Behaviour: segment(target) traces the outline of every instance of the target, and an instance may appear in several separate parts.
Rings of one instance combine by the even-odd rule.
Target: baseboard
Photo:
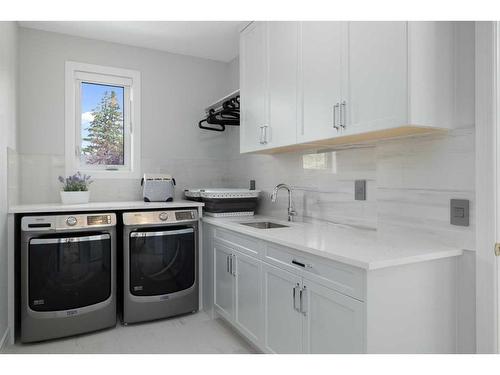
[[[2,352],[9,338],[9,328],[7,327],[0,341],[0,352]]]

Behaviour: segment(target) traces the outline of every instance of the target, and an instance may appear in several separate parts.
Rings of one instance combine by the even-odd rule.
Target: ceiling
[[[19,22],[21,27],[31,28],[117,43],[165,51],[225,62],[232,61],[239,53],[239,31],[247,23],[243,21],[28,21]]]

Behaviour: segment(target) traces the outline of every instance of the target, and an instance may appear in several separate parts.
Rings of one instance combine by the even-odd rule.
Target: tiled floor
[[[116,328],[69,338],[33,344],[19,344],[5,349],[3,353],[10,354],[66,353],[131,353],[173,353],[202,354],[206,353],[225,354],[236,354],[255,353],[254,349],[224,323],[219,320],[212,320],[204,311],[195,314],[164,320],[146,323],[131,325],[125,327],[118,323]]]

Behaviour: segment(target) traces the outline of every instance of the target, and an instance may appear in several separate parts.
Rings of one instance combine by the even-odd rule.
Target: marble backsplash
[[[242,155],[233,148],[220,158],[170,159],[142,159],[143,171],[172,174],[177,179],[176,197],[180,198],[184,189],[190,187],[247,187],[251,179],[256,180],[257,188],[262,191],[258,212],[285,220],[287,201],[285,192],[280,192],[276,203],[270,203],[270,193],[275,185],[282,182],[289,184],[294,188],[294,204],[300,220],[323,220],[375,228],[380,231],[417,231],[436,236],[447,243],[474,250],[475,232],[474,202],[475,180],[474,163],[475,159],[474,142],[474,128],[452,130],[449,134],[423,136],[390,140],[343,150],[331,151],[319,150],[315,153],[289,153],[273,155]],[[64,174],[64,155],[20,154],[9,151],[9,196],[11,204],[58,202],[60,187],[56,177]],[[140,180],[116,179],[96,180],[91,187],[92,201],[141,200]],[[449,222],[449,201],[453,198],[470,200],[471,225],[467,227],[452,226]],[[366,180],[367,192],[366,201],[354,201],[354,181],[358,179]],[[226,141],[236,144],[239,133],[233,130]]]
[[[306,154],[298,153],[271,155],[241,155],[234,152],[229,164],[229,186],[247,186],[249,179],[255,179],[257,187],[263,191],[258,212],[285,219],[287,202],[285,192],[281,192],[276,203],[270,202],[270,193],[275,185],[282,182],[294,186],[294,198],[296,209],[304,220],[323,220],[371,227],[381,231],[418,231],[427,235],[432,235],[449,244],[459,246],[465,249],[475,249],[475,219],[474,215],[475,185],[475,171],[474,128],[452,130],[448,134],[411,137],[379,142],[374,145],[332,152],[317,151],[328,160],[320,169],[308,169],[304,159]],[[453,198],[470,200],[470,227],[454,226],[450,224],[450,202]],[[354,201],[354,182],[357,178],[367,180],[367,195],[365,201]]]

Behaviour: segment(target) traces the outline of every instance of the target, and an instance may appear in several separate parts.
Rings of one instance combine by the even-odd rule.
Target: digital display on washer
[[[111,224],[111,216],[109,215],[96,215],[94,216],[87,216],[87,225],[96,225]]]
[[[194,215],[193,212],[189,211],[182,211],[180,212],[176,212],[175,214],[176,220],[189,220],[194,219]]]

